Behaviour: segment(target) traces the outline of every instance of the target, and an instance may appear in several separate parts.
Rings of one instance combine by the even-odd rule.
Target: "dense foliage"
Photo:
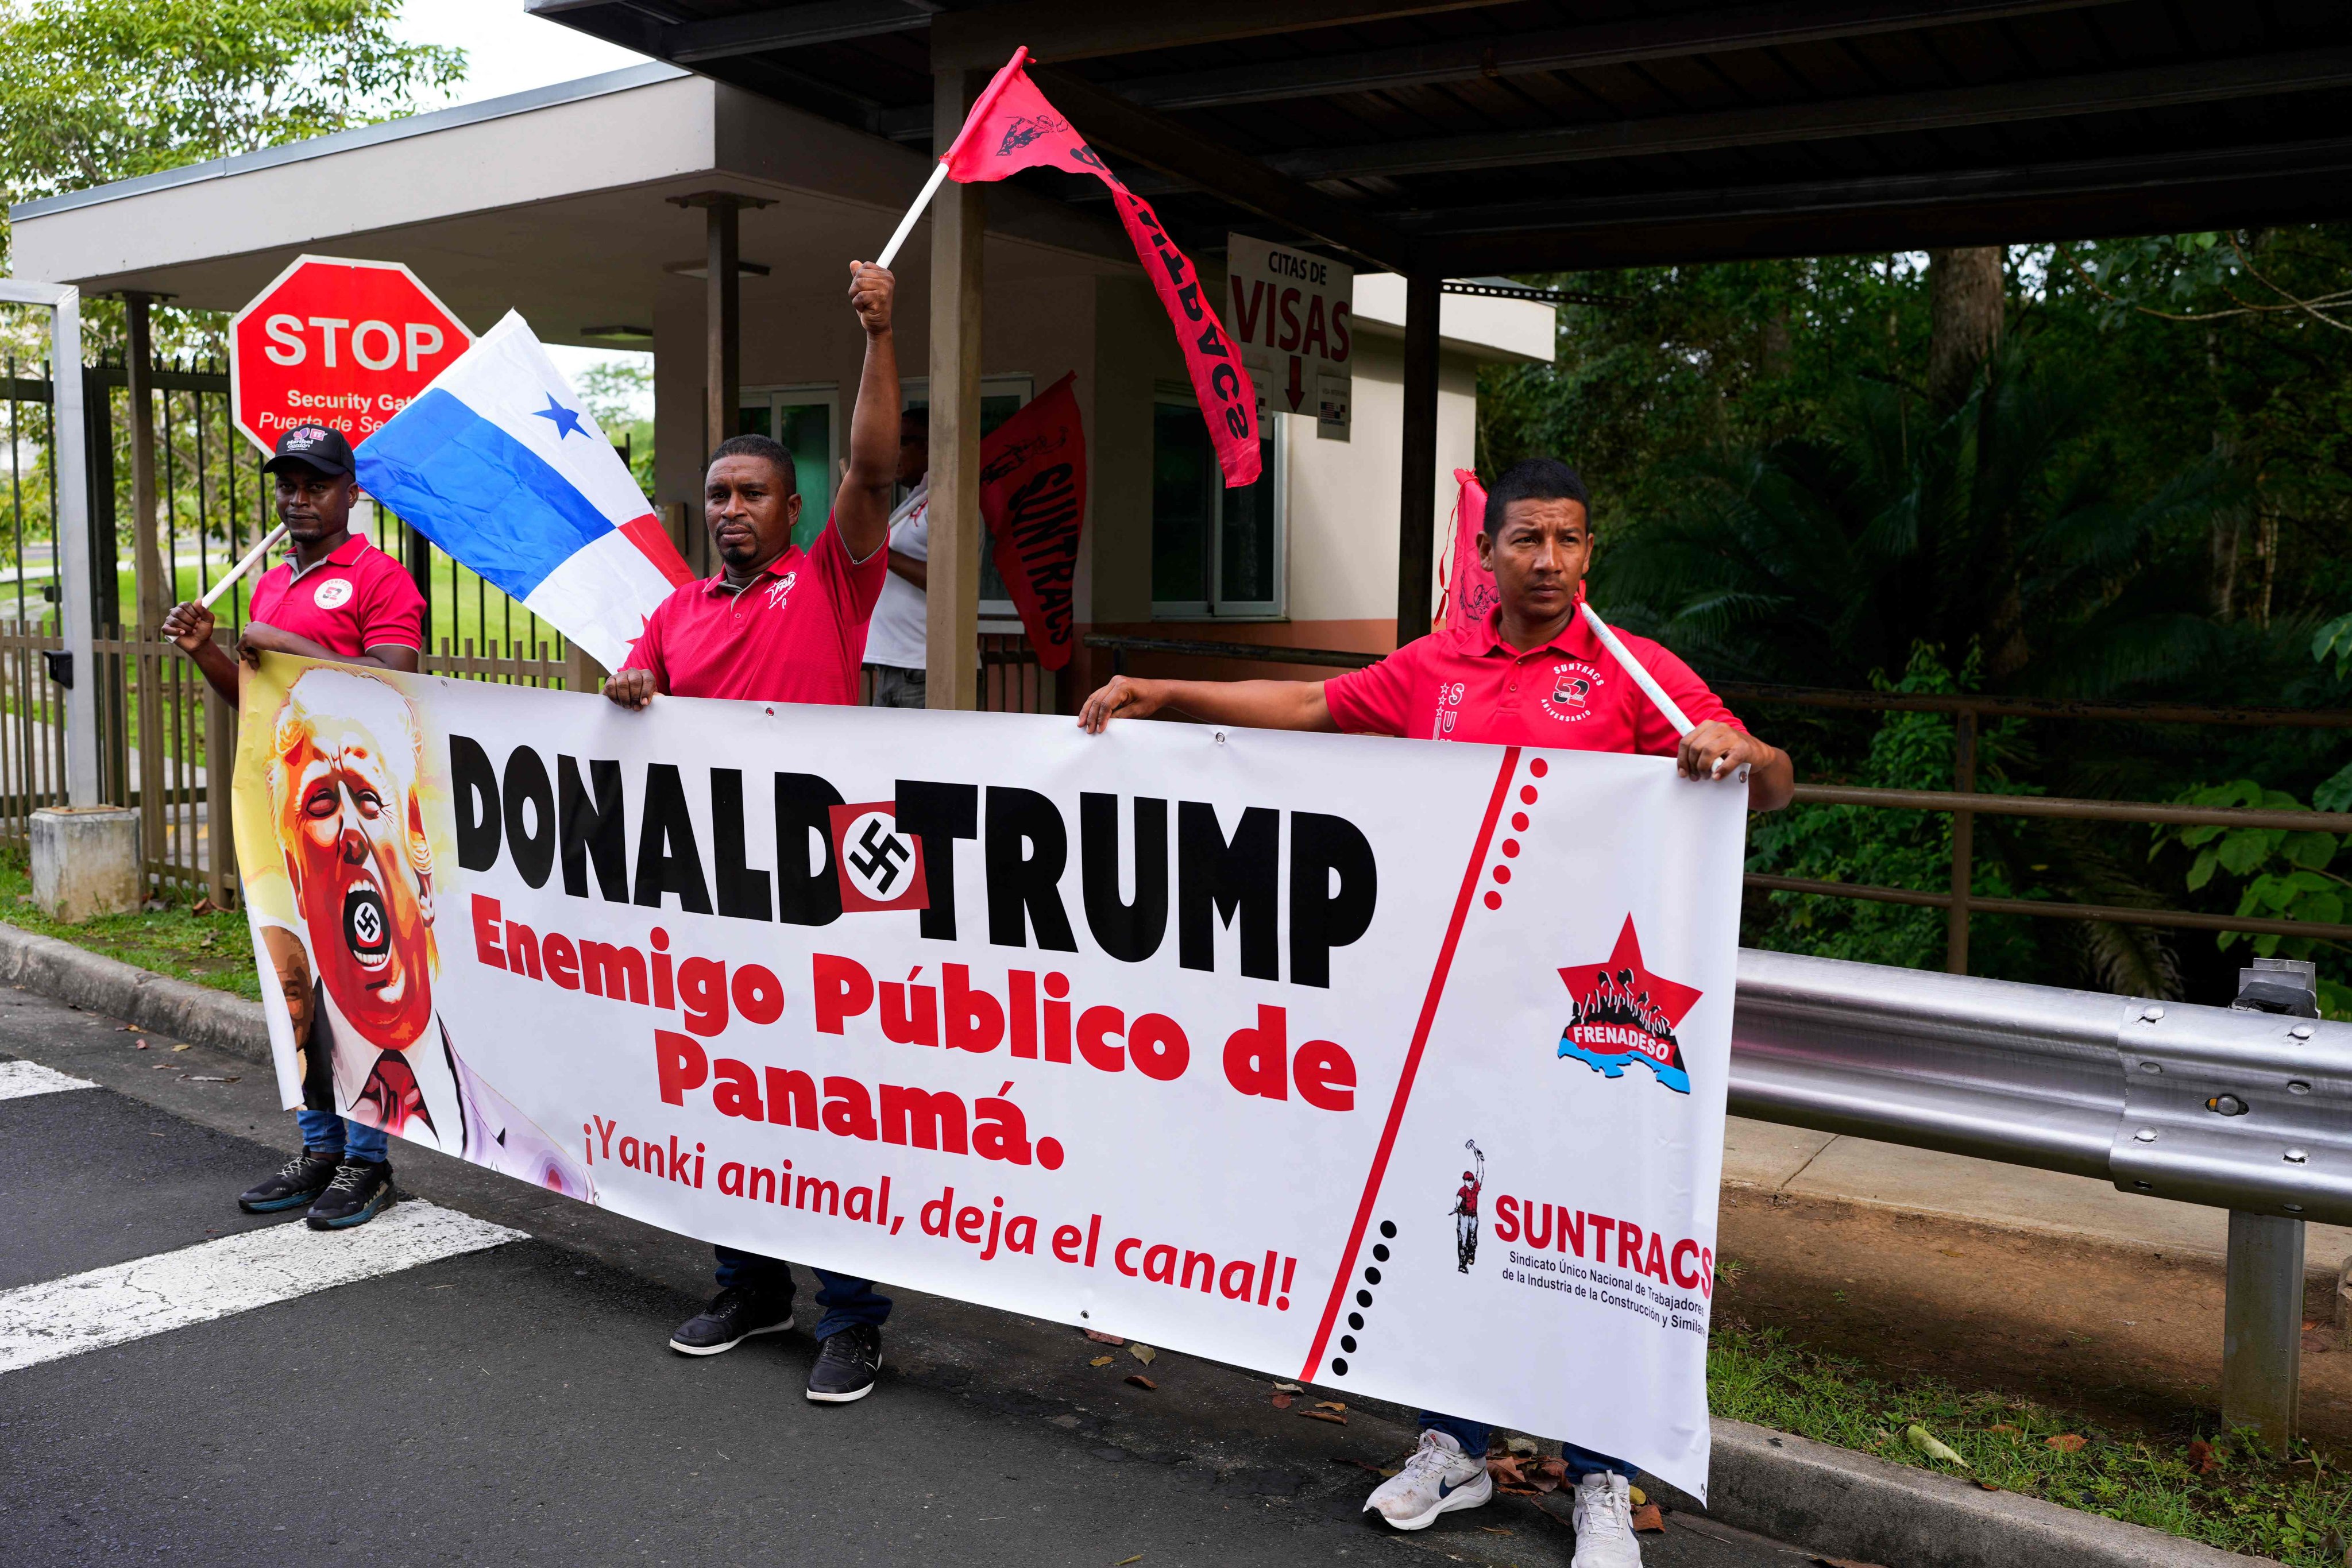
[[[1957,407],[1930,405],[1927,258],[1843,257],[1540,279],[1587,301],[1563,307],[1557,363],[1490,370],[1482,385],[1480,466],[1490,472],[1533,451],[1567,456],[1592,484],[1601,543],[1595,601],[1668,643],[1715,679],[2238,705],[2352,708],[2351,660],[2320,660],[2352,595],[2352,322],[2340,313],[2352,277],[2352,229],[2339,226],[2010,249],[2004,340]],[[1990,726],[1979,742],[1979,788],[2166,801],[2201,790],[2301,805],[2352,797],[2352,735],[2328,730],[2038,721]],[[2173,833],[1979,816],[1975,891],[1990,896],[2327,919],[2337,888],[2324,863],[2239,868]],[[2246,943],[2141,927],[1978,917],[1971,968],[2020,978],[2225,995]],[[1945,890],[1951,876],[1947,817],[1809,805],[1757,827],[1752,868],[1811,879]],[[1954,721],[1937,713],[1859,715],[1769,706],[1751,717],[1795,752],[1805,778],[1916,788],[1952,787]],[[1892,963],[1941,964],[1943,911],[1778,892],[1748,900],[1748,941]],[[2346,981],[2335,945],[2267,939],[2258,948],[2314,956]]]

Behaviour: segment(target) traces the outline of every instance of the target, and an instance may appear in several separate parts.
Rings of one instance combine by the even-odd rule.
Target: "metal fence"
[[[1955,715],[1955,790],[1922,791],[1800,784],[1795,802],[1948,814],[1952,820],[1949,890],[1937,891],[1747,873],[1743,883],[1752,889],[1948,910],[1947,972],[1967,973],[1971,916],[1990,914],[2352,942],[2352,925],[2224,914],[2153,906],[2097,905],[1975,894],[1974,819],[1981,815],[2154,826],[2204,826],[2352,833],[2352,814],[1987,794],[1976,790],[1978,740],[1984,717],[2352,730],[2352,712],[2253,707],[2225,709],[2169,704],[2109,703],[1988,696],[1852,691],[1743,683],[1722,683],[1718,694],[1743,701],[1836,710],[1948,712]],[[1086,644],[1110,652],[1118,672],[1132,656],[1158,656],[1348,668],[1367,667],[1381,656],[1357,652],[1096,634]]]

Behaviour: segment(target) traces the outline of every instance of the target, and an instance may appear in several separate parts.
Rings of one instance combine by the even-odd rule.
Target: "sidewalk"
[[[2039,1231],[2174,1255],[2220,1259],[2226,1255],[2227,1211],[2130,1194],[2095,1179],[1732,1117],[1727,1126],[1723,1180],[1728,1185],[1942,1215],[1997,1227]],[[2334,1279],[2338,1267],[2352,1252],[2352,1229],[2315,1224],[2306,1229],[2306,1271]]]

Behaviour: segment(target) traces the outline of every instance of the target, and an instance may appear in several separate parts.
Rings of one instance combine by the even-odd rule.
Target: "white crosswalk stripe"
[[[297,1221],[0,1292],[0,1373],[190,1326],[339,1286],[526,1238],[526,1234],[416,1200],[398,1204],[364,1226],[339,1232],[317,1232]]]
[[[27,1060],[0,1060],[0,1100],[38,1095],[94,1088],[94,1084]]]

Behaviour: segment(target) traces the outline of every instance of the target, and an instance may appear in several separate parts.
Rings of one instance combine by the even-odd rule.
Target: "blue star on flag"
[[[532,412],[534,416],[546,418],[555,425],[559,432],[559,440],[572,433],[586,434],[578,412],[561,406],[551,394],[547,394],[547,408]]]

